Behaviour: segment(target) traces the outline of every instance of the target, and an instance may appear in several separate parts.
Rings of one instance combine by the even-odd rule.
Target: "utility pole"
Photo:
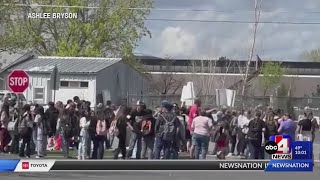
[[[255,48],[256,40],[256,38],[257,30],[260,18],[261,10],[262,0],[255,0],[255,20],[253,36],[253,40],[250,52],[249,59],[247,63],[245,74],[244,80],[243,82],[242,91],[241,95],[244,96],[246,91],[247,84],[249,71],[250,69],[250,65],[252,61]]]

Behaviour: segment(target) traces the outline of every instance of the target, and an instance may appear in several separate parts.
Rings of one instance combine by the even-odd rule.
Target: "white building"
[[[56,101],[61,101],[65,104],[68,99],[72,99],[74,96],[78,96],[82,99],[92,102],[92,105],[109,100],[115,103],[127,103],[127,94],[132,94],[141,95],[145,94],[148,89],[148,81],[144,76],[129,65],[128,65],[120,58],[101,58],[79,57],[52,57],[38,56],[33,54],[29,54],[19,59],[1,71],[1,76],[5,79],[15,69],[24,69],[30,76],[29,83],[30,81],[29,88],[24,93],[27,100],[41,104],[45,104],[53,100],[53,92],[50,81],[51,73],[55,65],[58,67],[60,77],[59,90],[56,91]],[[3,89],[8,89],[5,81]]]

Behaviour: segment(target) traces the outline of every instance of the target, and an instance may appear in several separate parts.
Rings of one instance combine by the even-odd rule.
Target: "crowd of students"
[[[211,153],[223,160],[227,155],[253,159],[265,159],[263,147],[271,135],[290,135],[293,139],[297,137],[301,140],[314,140],[315,132],[319,126],[310,109],[306,108],[304,115],[297,124],[293,121],[288,113],[283,113],[279,110],[268,109],[264,112],[259,109],[236,111],[223,106],[220,110],[201,108],[201,102],[197,99],[191,107],[180,106],[164,100],[160,106],[153,110],[148,108],[143,101],[138,101],[135,107],[131,108],[123,105],[116,106],[107,101],[106,105],[99,104],[93,112],[90,107],[91,103],[80,99],[76,96],[65,104],[59,101],[55,103],[49,102],[47,109],[37,104],[25,104],[20,111],[16,104],[5,96],[2,102],[1,107],[0,152],[6,153],[17,154],[21,157],[29,158],[34,153],[38,159],[46,156],[48,150],[62,150],[64,158],[71,158],[69,151],[71,147],[77,149],[77,159],[104,159],[105,148],[110,149],[116,137],[118,141],[118,146],[113,152],[113,159],[127,159],[132,157],[135,151],[135,159],[178,159],[180,152],[186,152],[194,159],[205,159],[208,152],[210,140],[215,145]]]

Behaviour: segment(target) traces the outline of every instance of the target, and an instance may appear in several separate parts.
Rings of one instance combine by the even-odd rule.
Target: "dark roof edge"
[[[26,53],[20,57],[16,60],[11,63],[3,69],[0,72],[1,73],[2,73],[15,66],[22,63],[27,61],[31,59],[40,55],[41,55],[38,51],[34,50],[31,51]]]

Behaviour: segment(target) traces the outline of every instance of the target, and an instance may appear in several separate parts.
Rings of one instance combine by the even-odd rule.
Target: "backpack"
[[[18,118],[16,118],[12,117],[12,119],[8,124],[8,128],[6,129],[10,132],[16,132],[18,129]]]
[[[112,136],[114,136],[114,137],[119,135],[119,130],[117,126],[117,120],[113,120],[111,123],[109,130],[109,134]]]
[[[143,120],[141,126],[141,132],[143,136],[149,135],[151,133],[152,129],[152,121],[150,120]]]
[[[273,119],[272,121],[268,121],[265,123],[267,128],[267,132],[269,135],[273,135],[277,134],[278,127],[277,126],[277,125]]]
[[[107,135],[107,131],[106,122],[105,120],[98,120],[97,123],[96,130],[96,134],[100,136],[105,136]]]
[[[72,135],[72,128],[71,123],[69,118],[64,118],[63,116],[60,120],[60,125],[62,130],[62,134],[66,137],[71,137]]]
[[[28,115],[29,115],[29,118],[31,118],[31,114],[25,114],[24,115],[20,117],[19,122],[18,131],[19,133],[22,137],[27,135],[28,133],[28,126],[27,122],[28,120],[26,119]]]
[[[164,119],[165,123],[163,126],[162,138],[163,140],[172,141],[175,139],[176,135],[176,131],[177,127],[175,127],[175,122],[176,116],[174,116],[174,118],[170,121],[169,121],[160,114],[160,116]]]

